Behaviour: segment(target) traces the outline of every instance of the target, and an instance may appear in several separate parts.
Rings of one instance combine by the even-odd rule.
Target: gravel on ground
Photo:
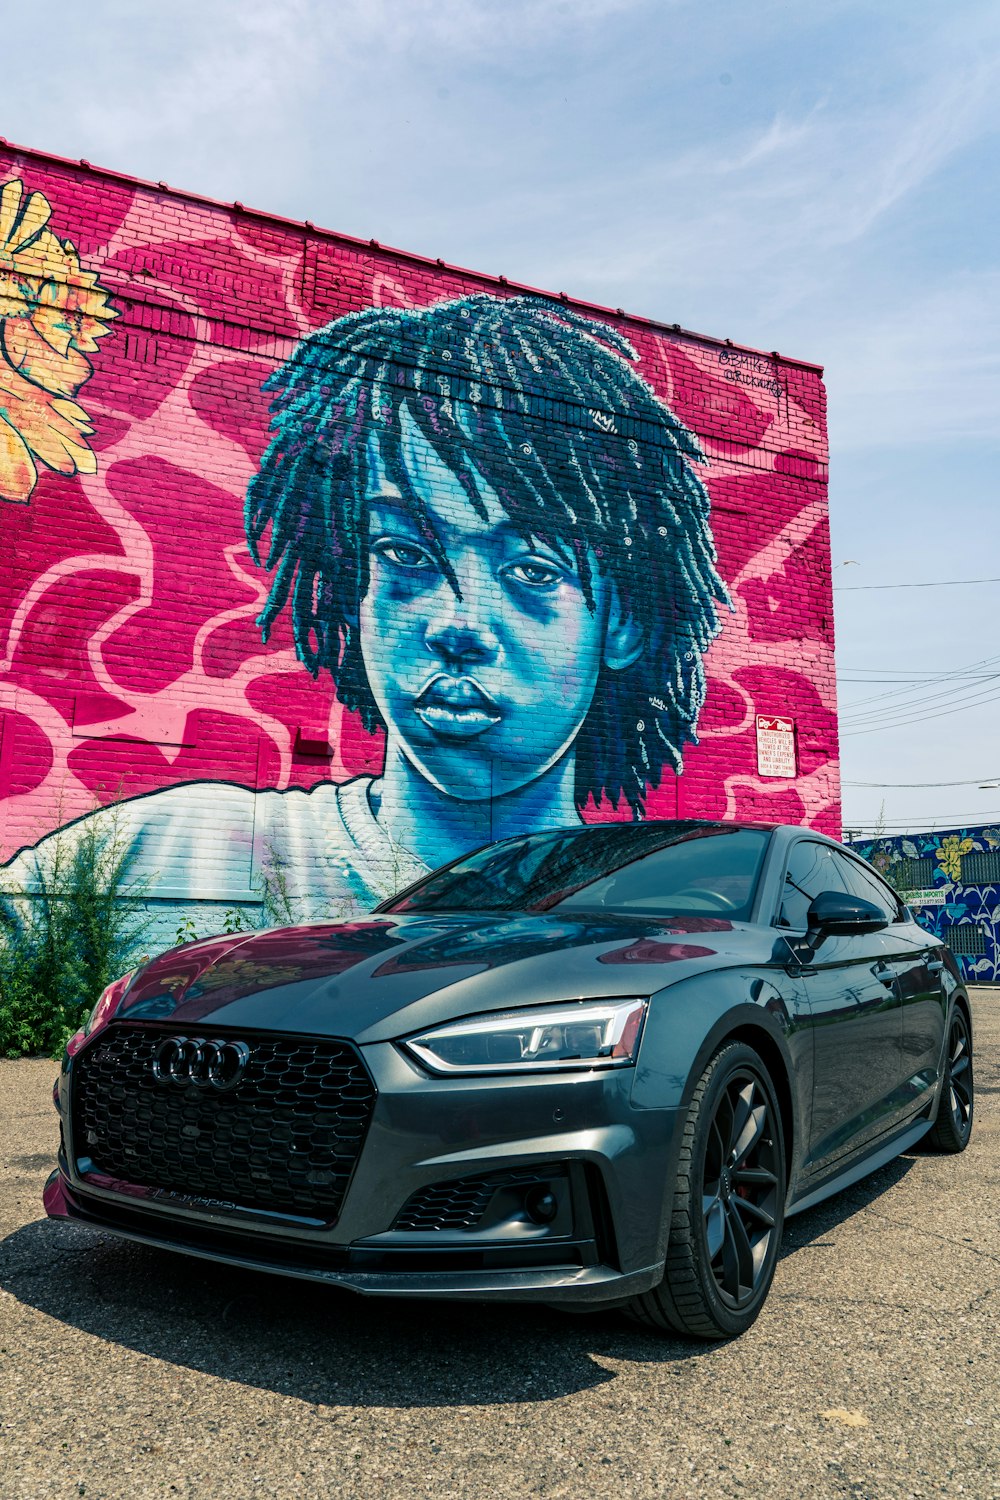
[[[55,1064],[36,1060],[0,1063],[0,1498],[83,1497],[95,1500],[142,1500],[146,1497],[401,1497],[587,1497],[746,1497],[887,1500],[941,1496],[1000,1498],[1000,989],[975,994],[978,1107],[973,1142],[961,1158],[910,1153],[836,1199],[790,1222],[771,1297],[754,1329],[737,1341],[713,1346],[653,1337],[612,1313],[578,1318],[535,1307],[399,1303],[364,1298],[149,1250],[43,1217],[39,1195],[54,1158],[56,1127],[50,1096]]]

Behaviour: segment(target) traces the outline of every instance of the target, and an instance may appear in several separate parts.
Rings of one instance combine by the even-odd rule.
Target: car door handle
[[[892,988],[896,982],[897,976],[895,969],[881,960],[872,966],[871,973],[887,988]]]

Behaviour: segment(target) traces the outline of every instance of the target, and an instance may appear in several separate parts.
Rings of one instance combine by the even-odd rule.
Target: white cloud
[[[213,5],[180,0],[158,21],[148,14],[142,29],[119,29],[114,87],[86,88],[79,101],[82,130],[97,133],[109,142],[197,134],[207,118],[243,118],[249,109],[260,119],[281,110],[296,81],[311,83],[308,46],[310,4],[305,0],[219,0]],[[104,16],[112,35],[130,7],[119,0]]]
[[[640,10],[649,0],[405,0],[342,0],[334,7],[313,3],[312,21],[337,51],[348,53],[374,46],[382,52],[417,51],[496,58],[500,49],[513,40],[528,48],[541,40],[560,38],[571,42],[573,33],[609,19]]]
[[[829,329],[826,335],[827,381],[831,391],[831,442],[839,450],[978,441],[994,446],[1000,439],[996,417],[1000,407],[1000,271],[954,274],[935,287],[904,296],[888,309],[858,321],[849,329]]]
[[[859,106],[826,99],[804,110],[799,118],[777,113],[765,125],[658,159],[651,155],[631,172],[626,186],[619,174],[588,182],[586,224],[589,231],[571,269],[587,283],[612,285],[659,278],[687,288],[738,280],[742,291],[752,285],[777,307],[788,305],[790,288],[805,296],[814,291],[810,267],[824,267],[832,252],[865,238],[892,209],[922,188],[960,148],[1000,125],[1000,55],[977,59],[943,78],[930,75],[888,101]],[[611,201],[629,204],[626,221],[608,214]],[[535,194],[535,208],[545,211],[545,188]]]

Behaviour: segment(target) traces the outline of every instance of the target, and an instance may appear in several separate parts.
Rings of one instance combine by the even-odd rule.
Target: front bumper
[[[370,1295],[457,1299],[562,1302],[606,1306],[648,1290],[662,1278],[663,1263],[627,1274],[607,1266],[456,1269],[365,1270],[353,1264],[358,1251],[331,1252],[320,1258],[304,1255],[301,1245],[270,1243],[263,1245],[251,1237],[174,1219],[168,1221],[131,1210],[121,1210],[73,1191],[60,1169],[51,1174],[42,1197],[48,1217],[67,1219],[136,1242],[250,1270],[263,1271]]]
[[[678,1120],[675,1110],[636,1110],[631,1103],[633,1069],[531,1078],[430,1078],[390,1043],[360,1049],[378,1092],[370,1124],[336,1223],[329,1224],[141,1187],[106,1177],[74,1148],[72,1102],[74,1058],[66,1062],[55,1094],[64,1134],[59,1167],[44,1190],[45,1211],[125,1238],[221,1262],[377,1295],[546,1301],[600,1305],[628,1298],[656,1285],[663,1274],[666,1205],[671,1201]],[[515,1213],[481,1228],[422,1230],[395,1227],[405,1206],[419,1190],[477,1175],[531,1171],[562,1177],[563,1205],[552,1225],[531,1224]]]

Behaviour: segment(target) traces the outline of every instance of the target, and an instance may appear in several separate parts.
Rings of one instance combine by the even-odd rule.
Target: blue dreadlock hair
[[[637,352],[619,331],[543,299],[479,294],[418,309],[372,308],[340,318],[306,338],[269,380],[272,439],[246,497],[246,532],[256,562],[270,527],[263,566],[274,571],[268,601],[258,620],[265,642],[277,614],[289,603],[297,652],[313,676],[328,668],[342,703],[371,730],[382,723],[365,675],[358,634],[358,604],[368,588],[367,506],[368,439],[375,436],[382,461],[456,592],[459,587],[404,465],[400,416],[402,407],[461,484],[479,515],[484,513],[476,476],[493,490],[511,521],[526,537],[572,547],[588,605],[594,609],[593,570],[614,581],[623,608],[644,631],[644,651],[631,668],[602,670],[591,709],[576,742],[576,801],[624,798],[639,819],[648,787],[658,785],[664,765],[680,772],[684,743],[696,743],[696,722],[705,697],[703,655],[720,628],[715,605],[731,603],[717,569],[706,491],[693,466],[705,460],[693,436],[631,366]]]

